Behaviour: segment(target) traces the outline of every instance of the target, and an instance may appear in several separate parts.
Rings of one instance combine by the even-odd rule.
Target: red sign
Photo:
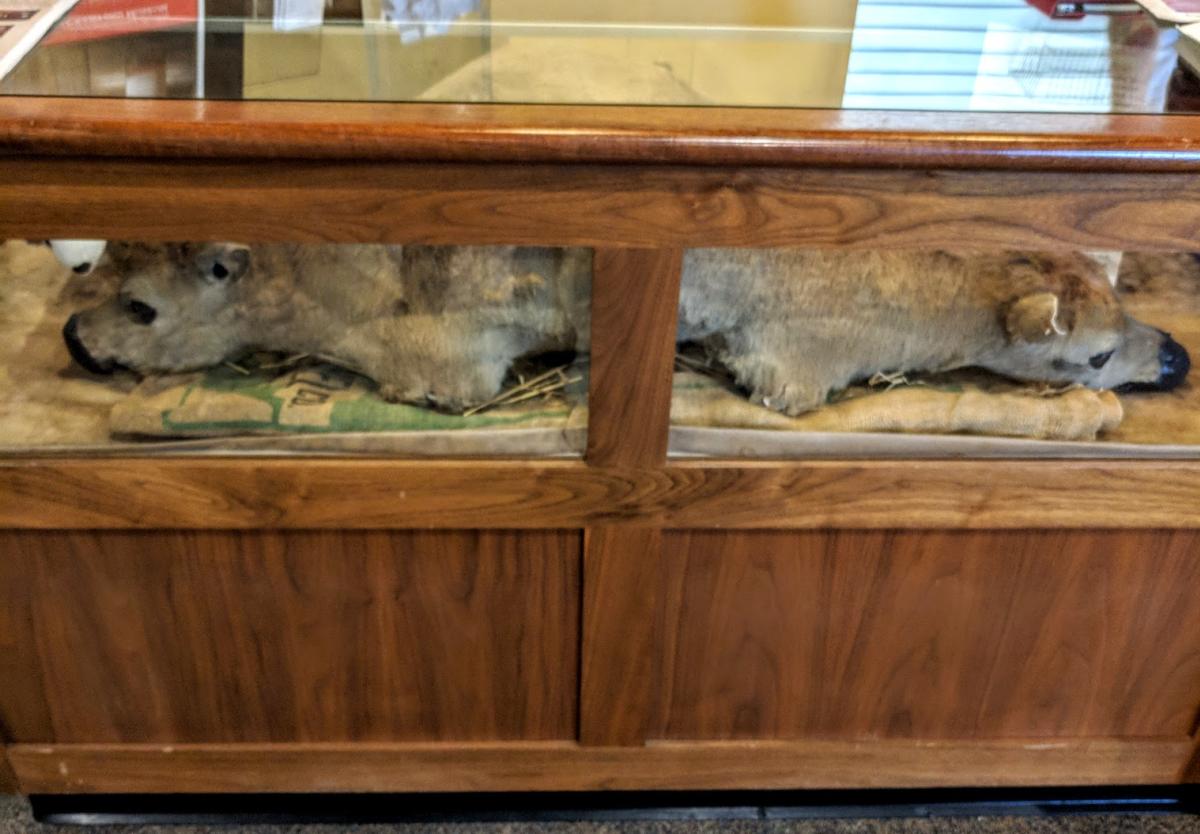
[[[121,35],[172,28],[195,23],[197,15],[197,0],[80,0],[42,42],[47,44],[104,39]]]

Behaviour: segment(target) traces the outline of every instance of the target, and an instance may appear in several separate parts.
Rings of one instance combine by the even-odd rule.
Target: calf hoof
[[[378,393],[383,400],[390,403],[415,403],[422,402],[425,396],[423,390],[416,390],[409,387],[380,383],[378,387]]]

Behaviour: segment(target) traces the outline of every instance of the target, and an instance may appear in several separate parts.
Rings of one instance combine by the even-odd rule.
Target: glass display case
[[[787,107],[893,110],[1065,113],[1152,113],[1190,111],[1188,41],[1173,25],[1158,21],[1129,3],[1091,4],[1086,15],[1055,15],[1026,0],[907,3],[871,2],[680,3],[547,4],[522,0],[370,0],[361,3],[235,2],[140,4],[134,0],[82,0],[0,85],[9,94],[262,100],[393,101]]]
[[[1035,3],[771,4],[750,10],[721,6],[543,7],[515,2],[218,5],[109,9],[99,0],[82,0],[1,84],[7,94],[266,100],[682,105],[721,107],[824,108],[965,113],[1138,114],[1189,110],[1192,76],[1176,29],[1121,4],[1080,16],[1048,13]],[[1197,436],[1185,358],[1194,344],[1195,260],[1188,254],[1010,248],[964,236],[955,251],[907,246],[861,255],[821,255],[819,250],[743,255],[694,250],[686,254],[672,435],[675,454],[778,456],[911,455],[1190,455]],[[154,437],[144,448],[212,448],[481,453],[480,431],[503,425],[524,430],[494,438],[493,453],[565,454],[582,450],[587,368],[574,342],[587,336],[587,317],[575,316],[573,337],[523,345],[461,391],[438,393],[432,377],[465,376],[443,360],[412,389],[353,372],[355,360],[313,365],[334,353],[333,340],[245,339],[216,358],[186,362],[193,379],[164,383],[153,363],[109,380],[61,378],[62,345],[37,339],[9,365],[11,391],[4,406],[6,446],[36,445],[72,448]],[[368,309],[387,317],[414,280],[466,292],[445,264],[471,263],[470,278],[522,305],[522,276],[551,277],[449,245],[409,276],[399,229],[392,249],[346,246],[311,250],[322,266],[315,304]],[[14,241],[5,247],[11,308],[29,308],[11,325],[50,334],[104,291],[125,299],[122,282],[140,282],[109,251],[97,272],[76,278],[43,252]],[[1005,331],[1005,317],[1020,293],[1062,306],[1052,328],[1086,325],[1035,344]],[[395,290],[363,292],[360,258],[390,259]],[[1176,386],[1151,395],[1149,373],[1161,350]],[[865,357],[813,384],[814,367],[858,349]],[[773,327],[798,333],[766,355],[754,334]],[[983,342],[1006,334],[1029,358],[1010,362]],[[227,410],[235,390],[273,392],[244,413]],[[417,315],[440,315],[446,333],[456,326],[430,294]],[[250,369],[234,361],[255,348],[275,353]],[[403,427],[421,428],[423,440],[401,441]],[[463,342],[462,368],[482,366]],[[972,302],[944,303],[941,293],[974,296]],[[67,339],[79,359],[85,341]],[[1156,347],[1159,330],[1176,335]],[[165,317],[141,328],[162,331]],[[1111,354],[1098,370],[1087,363]],[[466,295],[445,303],[470,306]],[[701,296],[706,309],[688,312]]]
[[[1192,599],[1200,574],[1200,396],[1192,361],[1200,352],[1200,100],[1191,35],[1124,3],[971,2],[539,3],[528,0],[168,0],[80,0],[0,82],[0,789],[8,762],[23,793],[416,792],[760,789],[1164,784],[1200,780],[1200,610]]]

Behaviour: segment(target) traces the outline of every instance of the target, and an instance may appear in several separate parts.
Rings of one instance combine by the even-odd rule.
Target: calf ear
[[[1102,251],[1094,250],[1082,252],[1085,256],[1101,267],[1110,286],[1115,287],[1118,280],[1123,253],[1119,251]]]
[[[1039,292],[1022,297],[1012,302],[1005,316],[1005,326],[1011,341],[1037,342],[1046,340],[1059,335],[1066,335],[1068,331],[1060,321],[1060,303],[1058,298],[1053,292]]]
[[[240,244],[222,243],[203,247],[197,254],[196,263],[202,279],[209,283],[218,284],[229,284],[245,275],[250,268],[250,252],[248,247]]]

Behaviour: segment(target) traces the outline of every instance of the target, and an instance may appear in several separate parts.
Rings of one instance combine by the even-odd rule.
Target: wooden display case
[[[14,99],[0,100],[0,237],[567,245],[595,247],[588,443],[583,460],[417,460],[335,457],[15,455],[0,460],[0,725],[13,786],[25,793],[566,790],[1140,784],[1196,780],[1200,674],[1200,460],[723,460],[668,457],[671,383],[681,252],[689,246],[939,247],[969,241],[999,247],[1191,251],[1200,229],[1200,116],[1015,115],[710,108]]]

